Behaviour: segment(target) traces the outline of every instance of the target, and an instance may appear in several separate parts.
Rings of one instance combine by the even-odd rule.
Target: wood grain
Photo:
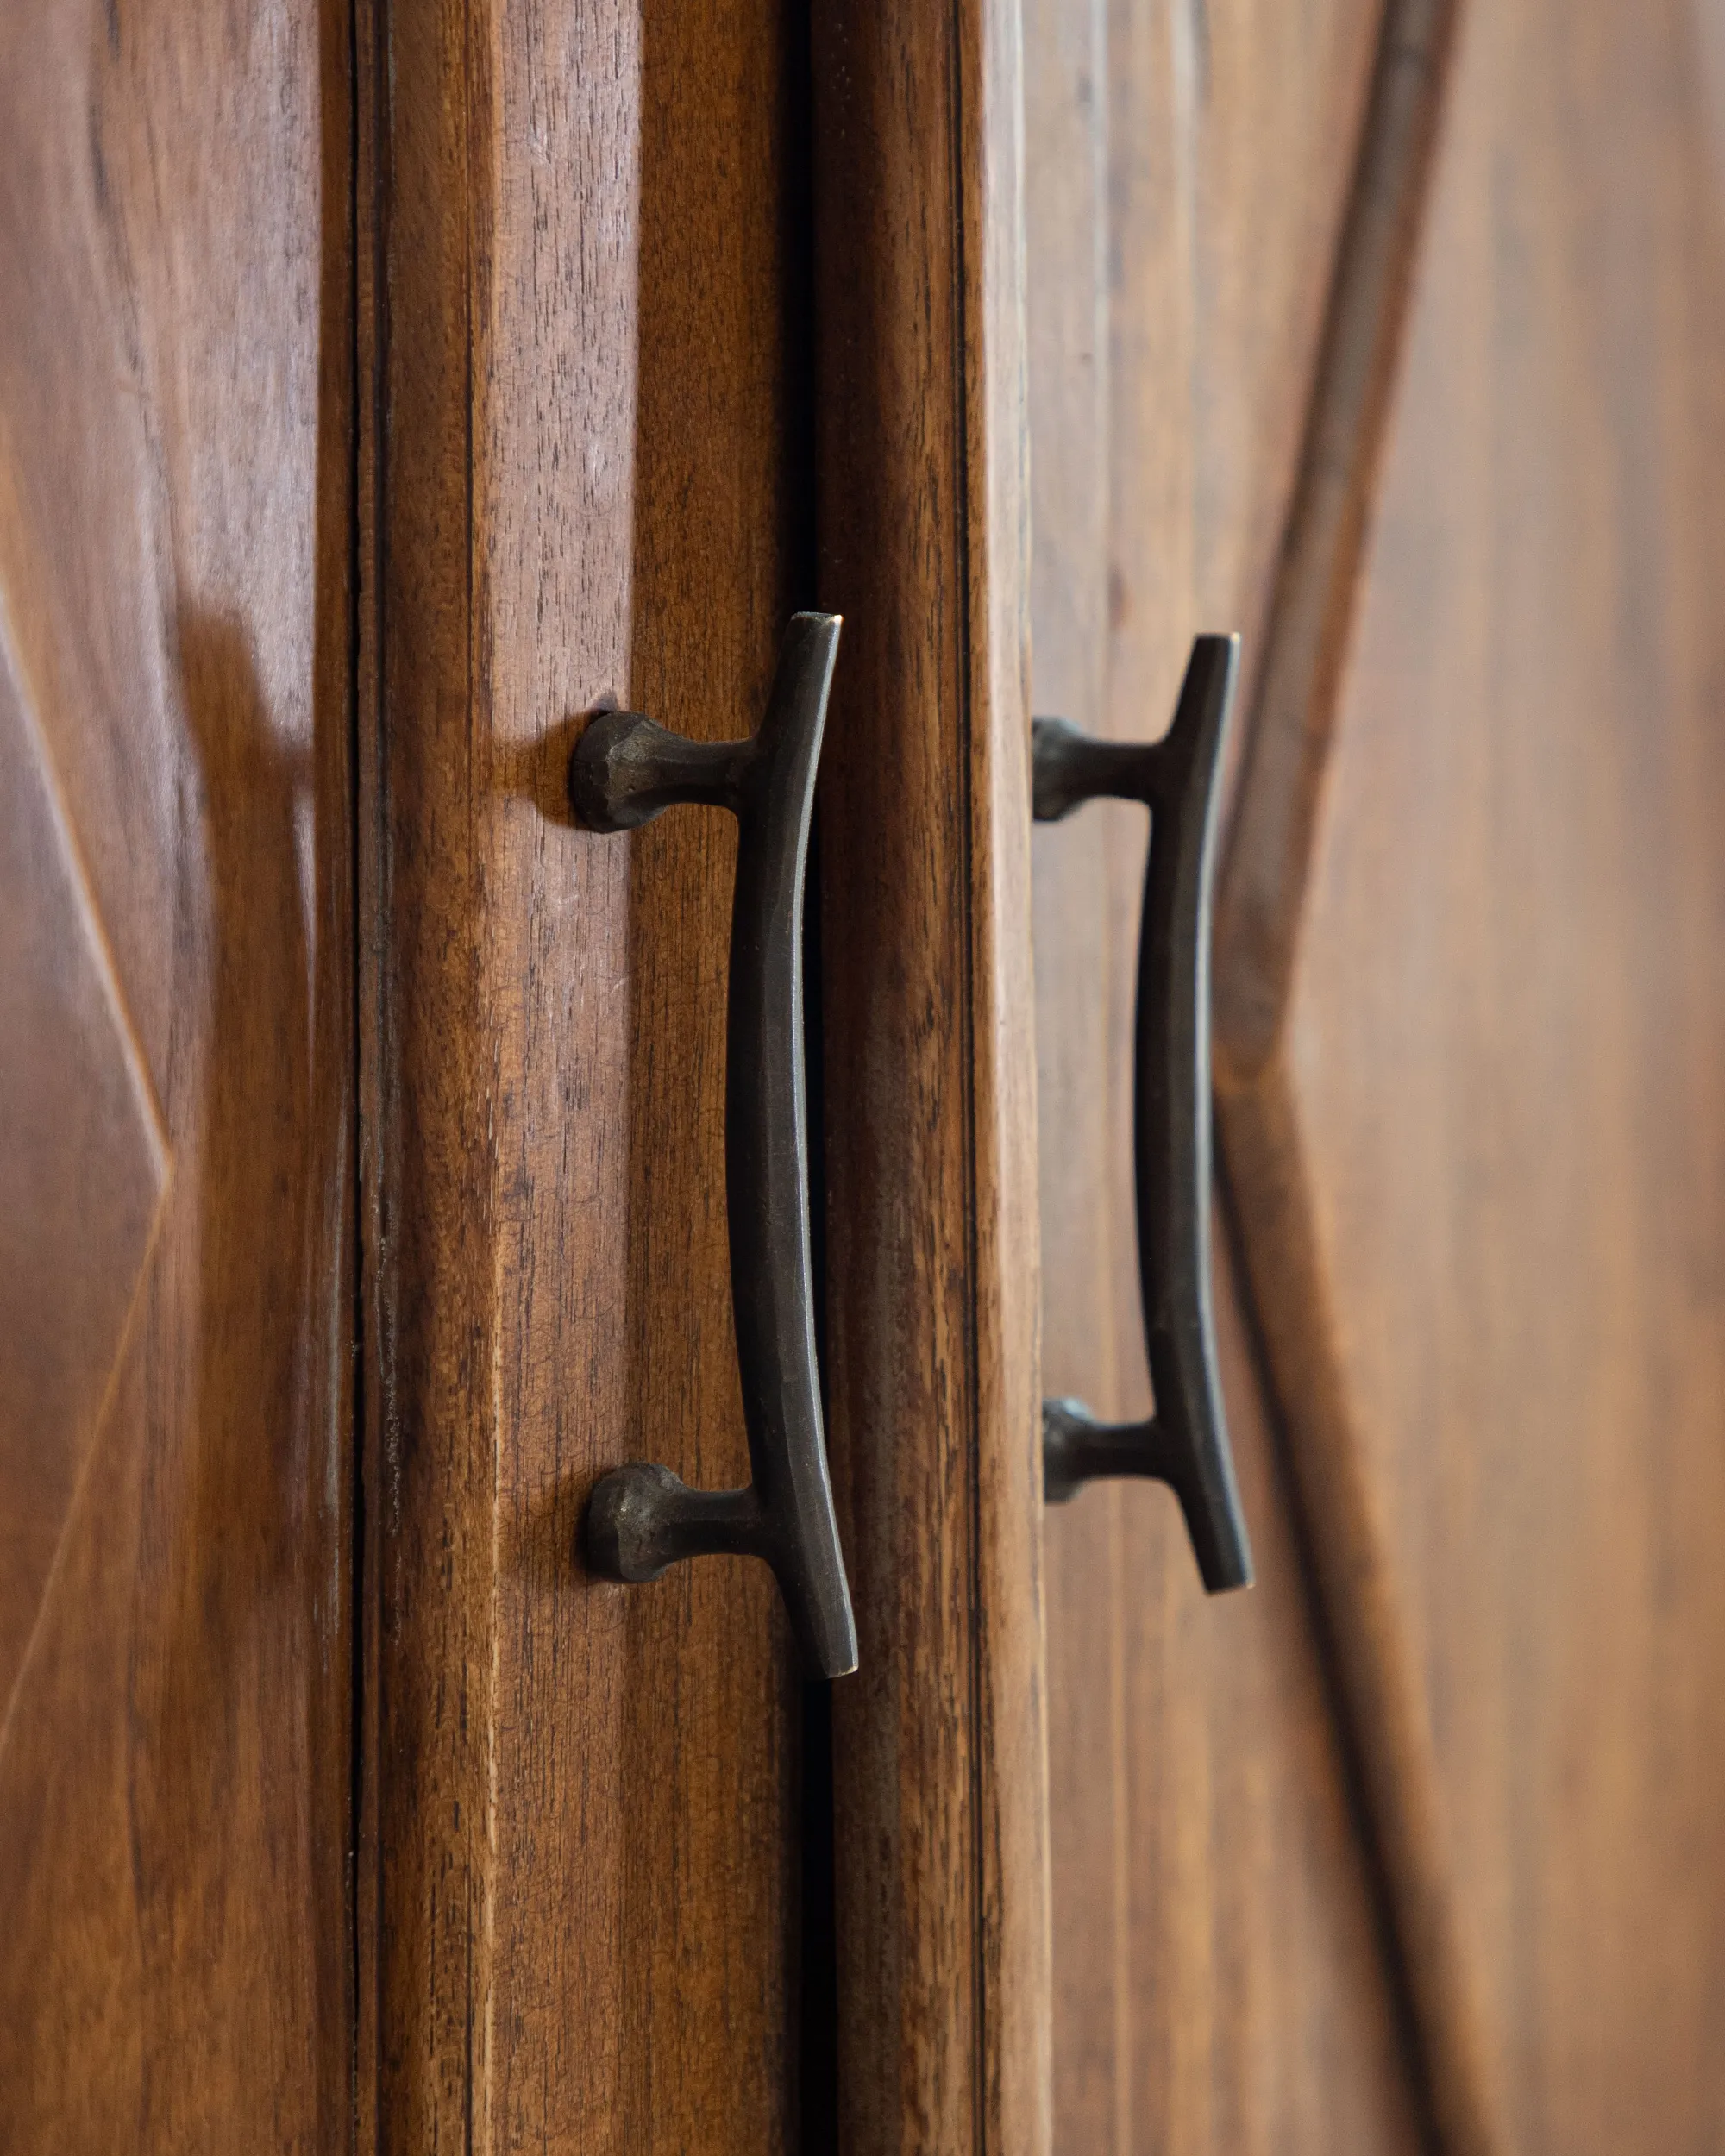
[[[1419,2143],[1393,1975],[1383,1960],[1376,1909],[1256,1365],[1224,1262],[1219,1283],[1226,1386],[1260,1577],[1251,1595],[1206,1601],[1172,1502],[1160,1490],[1099,1487],[1048,1515],[1048,1614],[1054,1914],[1056,2146],[1077,2149],[1412,2148]],[[1120,5],[1103,12],[1034,6],[1026,13],[1035,704],[1106,735],[1151,738],[1165,727],[1194,632],[1244,628],[1249,668],[1289,500],[1368,78],[1377,11],[1370,6],[1211,9],[1204,42],[1186,12]],[[1101,805],[1034,841],[1046,1389],[1081,1394],[1104,1413],[1140,1414],[1148,1407],[1130,1174],[1132,1014],[1146,830],[1143,813]]]
[[[1469,16],[1380,467],[1357,411],[1353,468],[1330,475],[1339,513],[1295,528],[1242,806],[1220,1070],[1227,1160],[1450,2144],[1534,2151],[1711,2147],[1722,2114],[1716,2032],[1721,1927],[1719,1585],[1709,1553],[1721,1514],[1716,1076],[1725,1017],[1716,953],[1725,860],[1704,802],[1718,799],[1718,509],[1721,262],[1716,77],[1686,9],[1602,7],[1585,23],[1532,0]]]
[[[377,1695],[369,1915],[361,1959],[377,1999],[363,2096],[382,2148],[763,2152],[786,2147],[794,2130],[795,1702],[781,1610],[764,1566],[712,1559],[628,1589],[586,1576],[572,1546],[591,1482],[630,1457],[662,1462],[694,1484],[732,1486],[748,1473],[730,1306],[723,1160],[725,978],[735,833],[719,814],[681,810],[639,836],[599,838],[567,827],[563,770],[584,713],[614,700],[708,737],[753,730],[797,585],[799,337],[790,310],[787,22],[778,6],[424,6],[402,0],[376,23],[367,81],[382,197],[366,335],[379,367],[376,665],[363,828],[364,920],[379,1016],[366,1072],[378,1140],[367,1211],[374,1332],[367,1492]]]
[[[1337,1382],[1318,1307],[1308,1202],[1273,1049],[1291,972],[1317,799],[1421,229],[1457,9],[1442,0],[1408,0],[1386,9],[1269,618],[1217,911],[1215,1045],[1219,1126],[1257,1317],[1269,1350],[1350,1733],[1369,1794],[1371,1836],[1393,1904],[1401,1963],[1415,2006],[1421,2078],[1445,2146],[1457,2151],[1502,2149],[1505,2134],[1490,2030],[1461,1947],[1433,1793],[1429,1739],[1411,1694],[1404,1647],[1388,1603],[1380,1530],[1346,1448],[1308,1443],[1302,1433],[1333,1421]]]
[[[0,1725],[0,2068],[9,2149],[338,2150],[351,2138],[349,1815],[352,1158],[350,680],[351,93],[345,11],[311,4],[97,9],[67,3],[9,11],[0,27],[0,747],[6,933],[0,1018],[6,1162],[0,1229],[9,1376],[0,1398],[0,1590],[7,1702]]]
[[[0,1119],[7,1136],[0,1157],[0,1328],[8,1344],[0,1381],[0,1733],[29,1651],[160,1213],[169,1157],[152,1086],[138,1065],[132,1024],[42,738],[6,649],[0,654],[0,884],[10,899],[0,918]]]
[[[1048,2147],[1045,1771],[1042,1728],[1032,1077],[1030,1031],[1019,58],[1015,10],[985,0],[936,9],[826,0],[815,11],[822,603],[848,617],[820,788],[831,1449],[861,1640],[861,1671],[833,1695],[840,2145],[852,2156],[964,2149],[1035,2156]]]

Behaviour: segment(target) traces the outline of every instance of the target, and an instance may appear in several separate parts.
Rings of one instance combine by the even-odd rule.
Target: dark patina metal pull
[[[593,831],[620,832],[643,825],[674,803],[699,803],[731,809],[740,824],[730,966],[725,1160],[734,1318],[752,1477],[746,1489],[693,1491],[665,1467],[635,1463],[605,1475],[592,1491],[583,1532],[588,1564],[605,1577],[648,1581],[680,1559],[720,1551],[759,1556],[774,1568],[807,1666],[830,1678],[856,1668],[856,1639],[826,1462],[815,1350],[809,1215],[802,973],[803,888],[815,775],[840,627],[837,616],[796,614],[788,626],[764,721],[752,738],[715,743],[690,741],[636,713],[605,713],[586,731],[572,755],[568,788],[577,819]]]
[[[1092,738],[1062,719],[1036,719],[1033,729],[1033,810],[1037,821],[1056,821],[1093,797],[1118,797],[1145,803],[1153,819],[1141,924],[1135,1029],[1134,1106],[1136,1193],[1141,1294],[1156,1413],[1142,1424],[1104,1425],[1074,1399],[1044,1401],[1044,1490],[1049,1502],[1068,1499],[1082,1481],[1102,1476],[1140,1476],[1167,1482],[1178,1497],[1206,1588],[1213,1593],[1250,1584],[1252,1563],[1231,1457],[1215,1350],[1210,1286],[1211,1117],[1209,1018],[1211,902],[1220,771],[1238,669],[1239,638],[1206,636],[1195,640],[1172,726],[1155,744],[1124,744]]]

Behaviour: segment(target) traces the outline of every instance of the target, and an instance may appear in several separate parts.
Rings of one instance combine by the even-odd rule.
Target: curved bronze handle
[[[692,742],[636,713],[608,712],[587,729],[572,755],[568,789],[578,820],[597,832],[634,830],[678,802],[728,807],[740,824],[730,967],[726,1096],[726,1181],[734,1317],[752,1477],[748,1489],[720,1492],[693,1491],[665,1467],[634,1463],[603,1476],[590,1497],[583,1537],[591,1569],[615,1580],[647,1581],[681,1559],[718,1551],[759,1556],[774,1568],[807,1665],[829,1678],[856,1668],[856,1638],[827,1470],[815,1351],[809,1219],[802,972],[803,888],[814,780],[841,622],[837,616],[796,614],[787,628],[764,721],[751,739],[713,743]]]
[[[1033,811],[1037,821],[1057,821],[1086,800],[1104,795],[1145,802],[1153,819],[1140,932],[1134,1076],[1136,1195],[1142,1305],[1156,1412],[1145,1423],[1105,1426],[1074,1400],[1044,1401],[1044,1492],[1050,1502],[1068,1499],[1084,1479],[1133,1475],[1167,1482],[1177,1494],[1206,1589],[1214,1593],[1251,1583],[1251,1557],[1233,1466],[1218,1370],[1210,1292],[1211,1114],[1209,1012],[1211,910],[1220,771],[1238,672],[1239,637],[1202,636],[1195,640],[1172,726],[1159,743],[1131,745],[1094,739],[1062,719],[1036,719],[1032,736]]]

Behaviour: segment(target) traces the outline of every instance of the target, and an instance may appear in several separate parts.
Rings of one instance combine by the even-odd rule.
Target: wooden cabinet
[[[30,1],[0,26],[0,2140],[31,2151],[1238,2156],[1256,2150],[1565,2156],[1713,2149],[1725,2119],[1725,1632],[1711,1544],[1725,1514],[1725,661],[1716,478],[1725,445],[1725,40],[1700,0],[723,0]],[[595,712],[638,709],[699,742],[753,732],[792,612],[844,617],[815,805],[801,952],[816,1345],[861,1666],[829,1687],[804,1673],[768,1565],[711,1556],[625,1586],[582,1560],[582,1513],[601,1475],[641,1459],[710,1490],[748,1481],[724,1169],[734,824],[687,805],[625,835],[582,827],[566,773]],[[1200,630],[1243,637],[1214,919],[1214,1298],[1224,1392],[1258,1583],[1207,1601],[1167,1491],[1110,1482],[1044,1507],[1039,1400],[1149,1409],[1132,1195],[1132,1020],[1145,812],[1114,803],[1032,832],[1032,711],[1154,739]]]
[[[1721,1633],[1709,1543],[1721,1504],[1720,1132],[1721,713],[1713,473],[1720,465],[1718,42],[1703,10],[1496,0],[1462,9],[1212,9],[1205,39],[1151,9],[1031,15],[1029,176],[1036,699],[1107,732],[1158,730],[1195,629],[1242,628],[1252,683],[1217,909],[1215,1033],[1226,1376],[1260,1563],[1253,1603],[1203,1605],[1170,1507],[1141,1489],[1089,1493],[1048,1526],[1056,2143],[1092,2148],[1404,2147],[1536,2152],[1712,2147],[1720,2122]],[[1084,856],[1054,830],[1036,842],[1046,1384],[1131,1413],[1141,1391],[1119,1106],[1138,831],[1123,827]]]

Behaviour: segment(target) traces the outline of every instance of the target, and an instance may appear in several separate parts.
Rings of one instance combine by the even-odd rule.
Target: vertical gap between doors
[[[804,1681],[796,1705],[797,1855],[792,1901],[789,2147],[801,2156],[836,2156],[837,2143],[837,1974],[836,1936],[831,1690],[826,1681]],[[785,558],[788,566],[787,611],[817,605],[817,406],[812,109],[812,0],[782,0],[781,261],[784,294]],[[806,990],[803,1021],[808,1123],[812,1250],[817,1348],[825,1396],[827,1361],[827,1287],[824,1108],[824,1050],[820,918],[820,810],[817,799],[805,883],[803,951]]]

